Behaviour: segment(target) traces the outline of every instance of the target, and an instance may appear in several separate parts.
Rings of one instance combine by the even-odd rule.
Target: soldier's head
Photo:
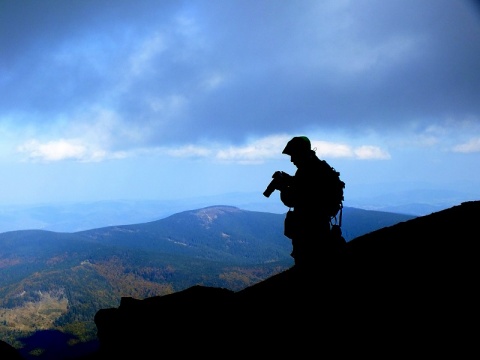
[[[291,156],[291,162],[298,167],[307,159],[311,156],[312,153],[310,140],[305,136],[298,136],[291,139],[287,144],[282,153],[286,154]]]

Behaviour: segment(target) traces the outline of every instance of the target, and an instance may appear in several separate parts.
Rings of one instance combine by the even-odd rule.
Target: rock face
[[[350,241],[346,253],[341,257],[328,262],[316,264],[306,271],[298,271],[295,267],[239,292],[224,289],[196,286],[174,294],[141,300],[122,298],[119,308],[102,309],[94,316],[101,348],[95,357],[104,358],[129,355],[139,359],[167,356],[254,357],[295,356],[299,357],[357,355],[389,357],[393,355],[423,355],[446,354],[452,350],[457,358],[464,351],[470,351],[476,343],[464,323],[471,319],[478,303],[476,292],[478,276],[475,242],[479,240],[477,224],[467,219],[476,219],[480,214],[480,201],[473,201],[376,231]]]
[[[19,351],[9,344],[1,340],[0,341],[0,358],[3,360],[3,359],[8,360],[22,360],[23,358],[20,353]]]
[[[123,297],[118,308],[100,310],[95,317],[101,346],[100,353],[106,357],[130,353],[141,358],[150,354],[183,356],[206,355],[210,357],[223,357],[230,352],[239,356],[262,356],[281,355],[297,347],[299,343],[311,339],[309,344],[305,344],[305,351],[318,346],[317,332],[323,327],[328,328],[343,316],[334,309],[341,306],[335,301],[343,301],[338,294],[333,294],[326,298],[321,288],[327,289],[331,284],[322,283],[321,279],[311,279],[306,283],[295,270],[291,269],[272,277],[268,281],[238,292],[216,288],[197,286],[170,295],[139,300]],[[310,287],[309,283],[314,280],[318,283],[314,287]]]

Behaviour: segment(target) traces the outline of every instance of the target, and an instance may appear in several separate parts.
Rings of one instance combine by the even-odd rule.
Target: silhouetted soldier
[[[264,194],[267,198],[274,189],[280,190],[280,200],[290,209],[285,220],[285,235],[291,238],[293,250],[291,254],[295,261],[295,268],[303,269],[324,264],[332,259],[338,252],[337,245],[330,238],[330,216],[322,204],[328,191],[324,182],[327,164],[319,159],[311,148],[310,140],[303,135],[292,139],[288,142],[282,153],[291,156],[291,161],[297,168],[294,176],[279,171],[274,174],[274,178]]]

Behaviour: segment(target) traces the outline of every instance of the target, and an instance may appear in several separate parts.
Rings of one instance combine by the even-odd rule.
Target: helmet
[[[298,155],[307,154],[311,149],[311,144],[309,139],[305,136],[299,136],[291,139],[287,144],[282,153],[285,154],[292,156],[293,155]]]

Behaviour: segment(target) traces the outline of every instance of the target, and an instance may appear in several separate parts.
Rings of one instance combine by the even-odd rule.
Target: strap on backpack
[[[331,222],[330,220],[331,225],[337,225],[337,216],[339,217],[338,221],[338,225],[341,229],[342,224],[343,206],[343,204],[341,204],[340,207],[340,209],[335,216],[331,218]]]
[[[343,207],[343,203],[340,208],[339,223],[339,227],[341,227],[342,223]]]

